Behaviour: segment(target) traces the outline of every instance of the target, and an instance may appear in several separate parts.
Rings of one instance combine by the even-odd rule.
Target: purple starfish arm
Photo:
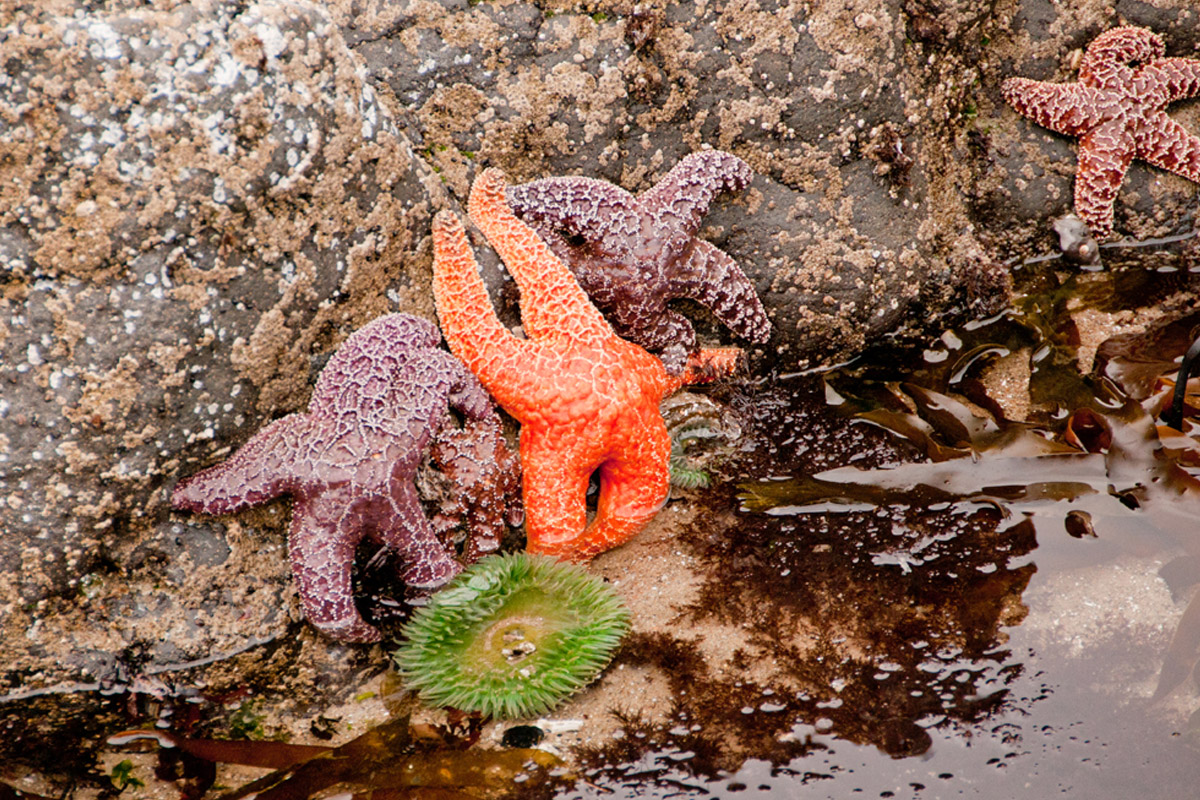
[[[230,458],[179,482],[172,493],[171,502],[173,507],[198,513],[224,515],[260,504],[293,490],[307,474],[306,464],[296,457],[303,449],[303,442],[313,433],[306,414],[291,414],[271,423],[254,435]]]
[[[397,314],[379,318],[347,338],[330,359],[318,379],[309,407],[309,412],[318,416],[337,415],[340,407],[348,403],[357,404],[361,412],[368,410],[374,419],[394,413],[387,405],[396,386],[394,382],[399,375],[412,368],[410,360],[413,353],[422,353],[438,346],[441,340],[440,332],[432,322],[414,316]]]
[[[448,353],[445,353],[445,369],[451,380],[451,386],[448,396],[448,402],[450,406],[461,413],[470,420],[479,421],[496,418],[494,405],[490,396],[474,374],[470,372],[462,362]]]
[[[332,496],[297,497],[294,503],[292,521],[288,536],[288,555],[304,615],[314,626],[340,641],[379,641],[380,634],[362,619],[354,605],[352,586],[352,566],[359,537],[339,535],[340,522],[344,519],[344,509],[334,508],[345,499],[340,493]],[[323,521],[332,516],[338,521],[331,523]]]
[[[770,324],[752,284],[734,261],[694,236],[716,195],[745,188],[754,175],[748,165],[734,155],[719,151],[704,151],[686,156],[655,185],[637,197],[607,182],[581,177],[548,178],[508,188],[506,196],[515,213],[531,226],[569,268],[595,305],[604,313],[619,335],[660,354],[671,372],[681,371],[688,352],[696,346],[696,334],[688,319],[668,306],[673,298],[692,298],[710,307],[716,317],[738,334],[762,342],[769,336]]]
[[[740,191],[747,187],[753,178],[753,172],[745,161],[727,152],[713,150],[692,153],[685,157],[651,188],[639,195],[638,200],[648,212],[656,229],[671,232],[689,239],[695,234],[714,199],[721,193]]]
[[[582,238],[585,242],[577,257],[585,257],[588,251],[605,253],[620,259],[632,258],[631,245],[642,235],[638,224],[639,202],[632,194],[606,181],[583,177],[566,176],[546,178],[507,188],[506,199],[515,213],[534,228],[549,244],[555,239],[565,242],[570,237]]]
[[[756,343],[764,343],[770,338],[772,326],[759,300],[754,286],[733,258],[707,241],[695,240],[691,253],[669,277],[672,292],[701,303],[738,335]]]

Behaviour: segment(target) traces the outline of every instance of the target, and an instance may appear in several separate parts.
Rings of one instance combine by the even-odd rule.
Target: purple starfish
[[[772,328],[752,283],[731,256],[695,236],[702,218],[719,192],[744,190],[754,176],[748,164],[730,153],[713,150],[689,154],[652,187],[637,197],[606,181],[581,177],[553,177],[507,188],[507,200],[518,216],[538,232],[559,258],[567,264],[594,304],[603,311],[619,335],[652,351],[660,351],[664,363],[674,373],[681,371],[696,342],[696,333],[687,318],[667,306],[672,299],[689,298],[707,306],[719,320],[739,335],[759,343],[767,341]]]
[[[456,358],[436,346],[442,341],[438,329],[428,320],[398,313],[375,320],[350,336],[323,369],[306,413],[292,414],[268,424],[227,460],[178,483],[172,495],[173,508],[225,515],[287,493],[295,500],[287,548],[305,616],[318,628],[340,641],[379,641],[380,633],[361,618],[353,603],[351,580],[356,545],[366,536],[399,553],[407,565],[402,578],[410,587],[438,587],[462,569],[436,537],[421,508],[413,479],[426,445],[447,418],[449,404],[474,421],[495,416],[485,390]]]
[[[1134,157],[1200,183],[1200,139],[1166,116],[1165,107],[1172,102],[1200,94],[1200,59],[1164,58],[1165,45],[1161,37],[1146,28],[1118,27],[1101,34],[1088,45],[1080,66],[1078,83],[1058,84],[1013,77],[1003,83],[1002,94],[1014,109],[1046,128],[1080,139],[1075,189],[1075,211],[1090,227],[1097,240],[1108,236],[1113,228],[1113,202]]]

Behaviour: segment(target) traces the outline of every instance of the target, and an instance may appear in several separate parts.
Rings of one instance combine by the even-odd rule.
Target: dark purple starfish
[[[434,529],[449,546],[466,536],[461,558],[469,563],[498,550],[507,525],[518,526],[523,521],[522,476],[519,458],[505,441],[498,418],[493,416],[486,419],[472,422],[461,428],[445,426],[430,447],[430,462],[436,471],[436,486],[430,490],[439,511],[430,519]]]
[[[306,413],[291,414],[267,425],[227,460],[178,483],[171,498],[174,508],[225,515],[287,493],[295,500],[287,548],[305,616],[319,629],[341,641],[379,641],[380,633],[361,618],[353,603],[351,577],[356,545],[366,536],[397,552],[407,564],[402,578],[410,587],[438,587],[462,569],[436,536],[423,512],[413,479],[426,445],[448,416],[448,404],[472,420],[484,420],[495,414],[485,390],[457,359],[437,346],[442,339],[436,325],[415,316],[395,314],[375,320],[350,336],[334,355],[321,374]]]
[[[594,304],[603,311],[620,336],[660,354],[671,372],[679,372],[696,344],[696,332],[687,318],[667,306],[672,299],[689,298],[707,306],[719,320],[739,335],[759,343],[767,341],[772,328],[752,283],[731,256],[695,236],[702,218],[719,192],[744,190],[754,176],[749,166],[733,154],[712,150],[689,154],[652,187],[637,197],[606,181],[581,177],[553,177],[507,188],[507,200],[518,216],[538,232],[559,258],[567,264]]]

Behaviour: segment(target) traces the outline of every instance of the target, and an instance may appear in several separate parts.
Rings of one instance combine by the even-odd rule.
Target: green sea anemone
[[[394,656],[401,673],[426,703],[507,718],[529,717],[546,711],[568,696],[589,684],[608,662],[617,644],[629,628],[629,614],[614,590],[579,567],[547,557],[518,553],[485,557],[467,569],[416,611],[403,630],[406,640]]]

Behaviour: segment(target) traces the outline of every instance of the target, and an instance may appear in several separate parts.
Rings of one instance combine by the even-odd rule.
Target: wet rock
[[[1059,249],[1068,263],[1084,266],[1094,266],[1099,264],[1101,259],[1099,246],[1085,223],[1072,213],[1064,217],[1054,220],[1051,226],[1058,237]]]
[[[545,736],[545,730],[533,725],[518,725],[506,729],[501,739],[502,746],[510,748],[529,748],[538,745]]]
[[[1065,9],[1044,0],[1022,3],[1017,15],[996,4],[895,0],[832,3],[649,4],[503,3],[261,0],[262,2],[59,3],[0,11],[6,61],[0,80],[0,436],[0,617],[13,650],[5,662],[4,687],[44,685],[76,672],[113,679],[220,655],[283,633],[299,621],[283,541],[288,505],[280,502],[224,520],[170,518],[165,497],[175,481],[225,457],[269,419],[304,407],[321,360],[351,331],[387,310],[430,316],[428,229],[433,208],[462,197],[481,164],[502,166],[514,183],[556,174],[594,174],[636,192],[650,186],[684,155],[707,145],[732,151],[755,167],[754,184],[714,205],[700,234],[734,257],[758,285],[778,333],[757,355],[756,368],[788,370],[848,357],[885,334],[925,331],[951,317],[981,314],[1005,303],[1008,274],[998,266],[1017,247],[1052,246],[1047,221],[1066,210],[1074,166],[1073,144],[1032,128],[999,102],[999,83],[1011,74],[1067,79],[1072,52],[1114,21],[1098,8]],[[1192,186],[1135,165],[1117,208],[1148,209],[1137,230],[1167,229],[1191,207]],[[1164,32],[1170,54],[1190,55],[1196,32],[1184,0],[1120,4],[1128,20]],[[347,652],[301,634],[315,666],[294,672],[317,691],[336,691]],[[710,341],[728,335],[688,307]],[[1171,113],[1194,130],[1191,109]]]
[[[289,620],[282,503],[243,518],[250,526],[168,518],[167,490],[178,479],[222,458],[272,417],[304,407],[310,391],[311,363],[362,323],[397,306],[432,317],[427,288],[428,257],[418,252],[441,184],[419,163],[325,10],[302,2],[267,0],[253,4],[202,2],[107,10],[61,3],[0,12],[7,69],[0,76],[0,487],[4,536],[0,538],[0,601],[7,639],[23,643],[6,658],[6,683],[41,664],[91,669],[104,662],[79,655],[151,643],[167,661],[234,649],[241,636],[279,635]]]

